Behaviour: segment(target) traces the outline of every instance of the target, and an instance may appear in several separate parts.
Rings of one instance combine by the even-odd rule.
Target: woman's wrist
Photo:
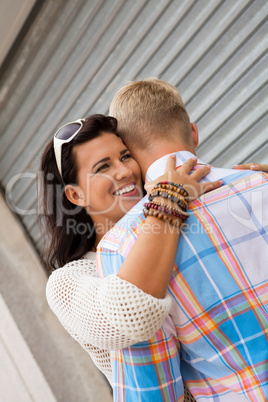
[[[160,219],[156,216],[152,215],[148,215],[142,227],[142,232],[149,233],[165,235],[178,236],[179,236],[180,232],[180,227],[183,221],[179,218],[176,219],[180,222],[177,226],[173,225],[167,220]],[[165,241],[169,241],[165,237]]]

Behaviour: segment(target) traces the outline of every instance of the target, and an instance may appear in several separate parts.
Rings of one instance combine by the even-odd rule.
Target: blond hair
[[[109,114],[118,119],[118,132],[126,144],[139,149],[149,149],[151,144],[157,138],[162,138],[168,141],[174,140],[189,144],[191,136],[191,130],[190,121],[181,97],[177,89],[170,84],[156,78],[149,78],[142,81],[133,81],[122,87],[116,94],[111,102]]]

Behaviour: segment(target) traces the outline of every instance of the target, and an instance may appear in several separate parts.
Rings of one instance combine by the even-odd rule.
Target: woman
[[[173,188],[177,189],[179,196],[165,200],[165,212],[153,211],[153,205],[158,206],[163,199],[152,190],[151,195],[153,202],[146,206],[146,229],[138,238],[142,240],[136,243],[132,250],[140,264],[133,265],[133,257],[128,256],[117,274],[101,279],[96,277],[95,262],[95,252],[97,244],[104,234],[135,205],[142,196],[142,184],[139,167],[131,156],[116,132],[117,123],[115,118],[95,115],[62,127],[44,151],[41,164],[41,170],[43,174],[44,208],[46,231],[50,237],[47,260],[50,268],[55,269],[49,279],[47,287],[47,297],[49,305],[67,331],[86,349],[99,369],[112,381],[109,350],[123,348],[144,340],[150,339],[161,326],[169,310],[171,302],[166,292],[173,268],[179,235],[177,228],[187,216],[186,208],[187,202],[186,192],[178,183],[183,183],[189,194],[189,199],[196,197],[202,193],[220,186],[221,182],[199,184],[198,181],[208,173],[210,168],[205,166],[189,175],[197,160],[189,160],[176,172],[174,158],[169,158],[166,173],[156,181],[162,183],[170,179]],[[153,256],[147,254],[146,245],[155,244]],[[143,281],[147,274],[150,280]]]

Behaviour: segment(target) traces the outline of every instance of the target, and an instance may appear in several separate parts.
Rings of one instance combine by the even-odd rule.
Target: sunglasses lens
[[[56,138],[63,140],[67,140],[81,128],[81,124],[77,123],[73,123],[63,127],[62,127],[56,135]]]

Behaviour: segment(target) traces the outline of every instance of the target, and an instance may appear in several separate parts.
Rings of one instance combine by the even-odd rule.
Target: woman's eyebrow
[[[109,161],[110,159],[110,157],[106,157],[102,159],[97,162],[93,165],[92,169],[94,169],[94,167],[100,163]],[[124,149],[120,151],[120,155],[122,155],[128,152],[128,149],[124,148],[126,149]]]
[[[105,158],[104,158],[100,160],[93,165],[92,169],[94,169],[94,167],[100,163],[109,161],[110,159],[111,158],[107,157]]]

